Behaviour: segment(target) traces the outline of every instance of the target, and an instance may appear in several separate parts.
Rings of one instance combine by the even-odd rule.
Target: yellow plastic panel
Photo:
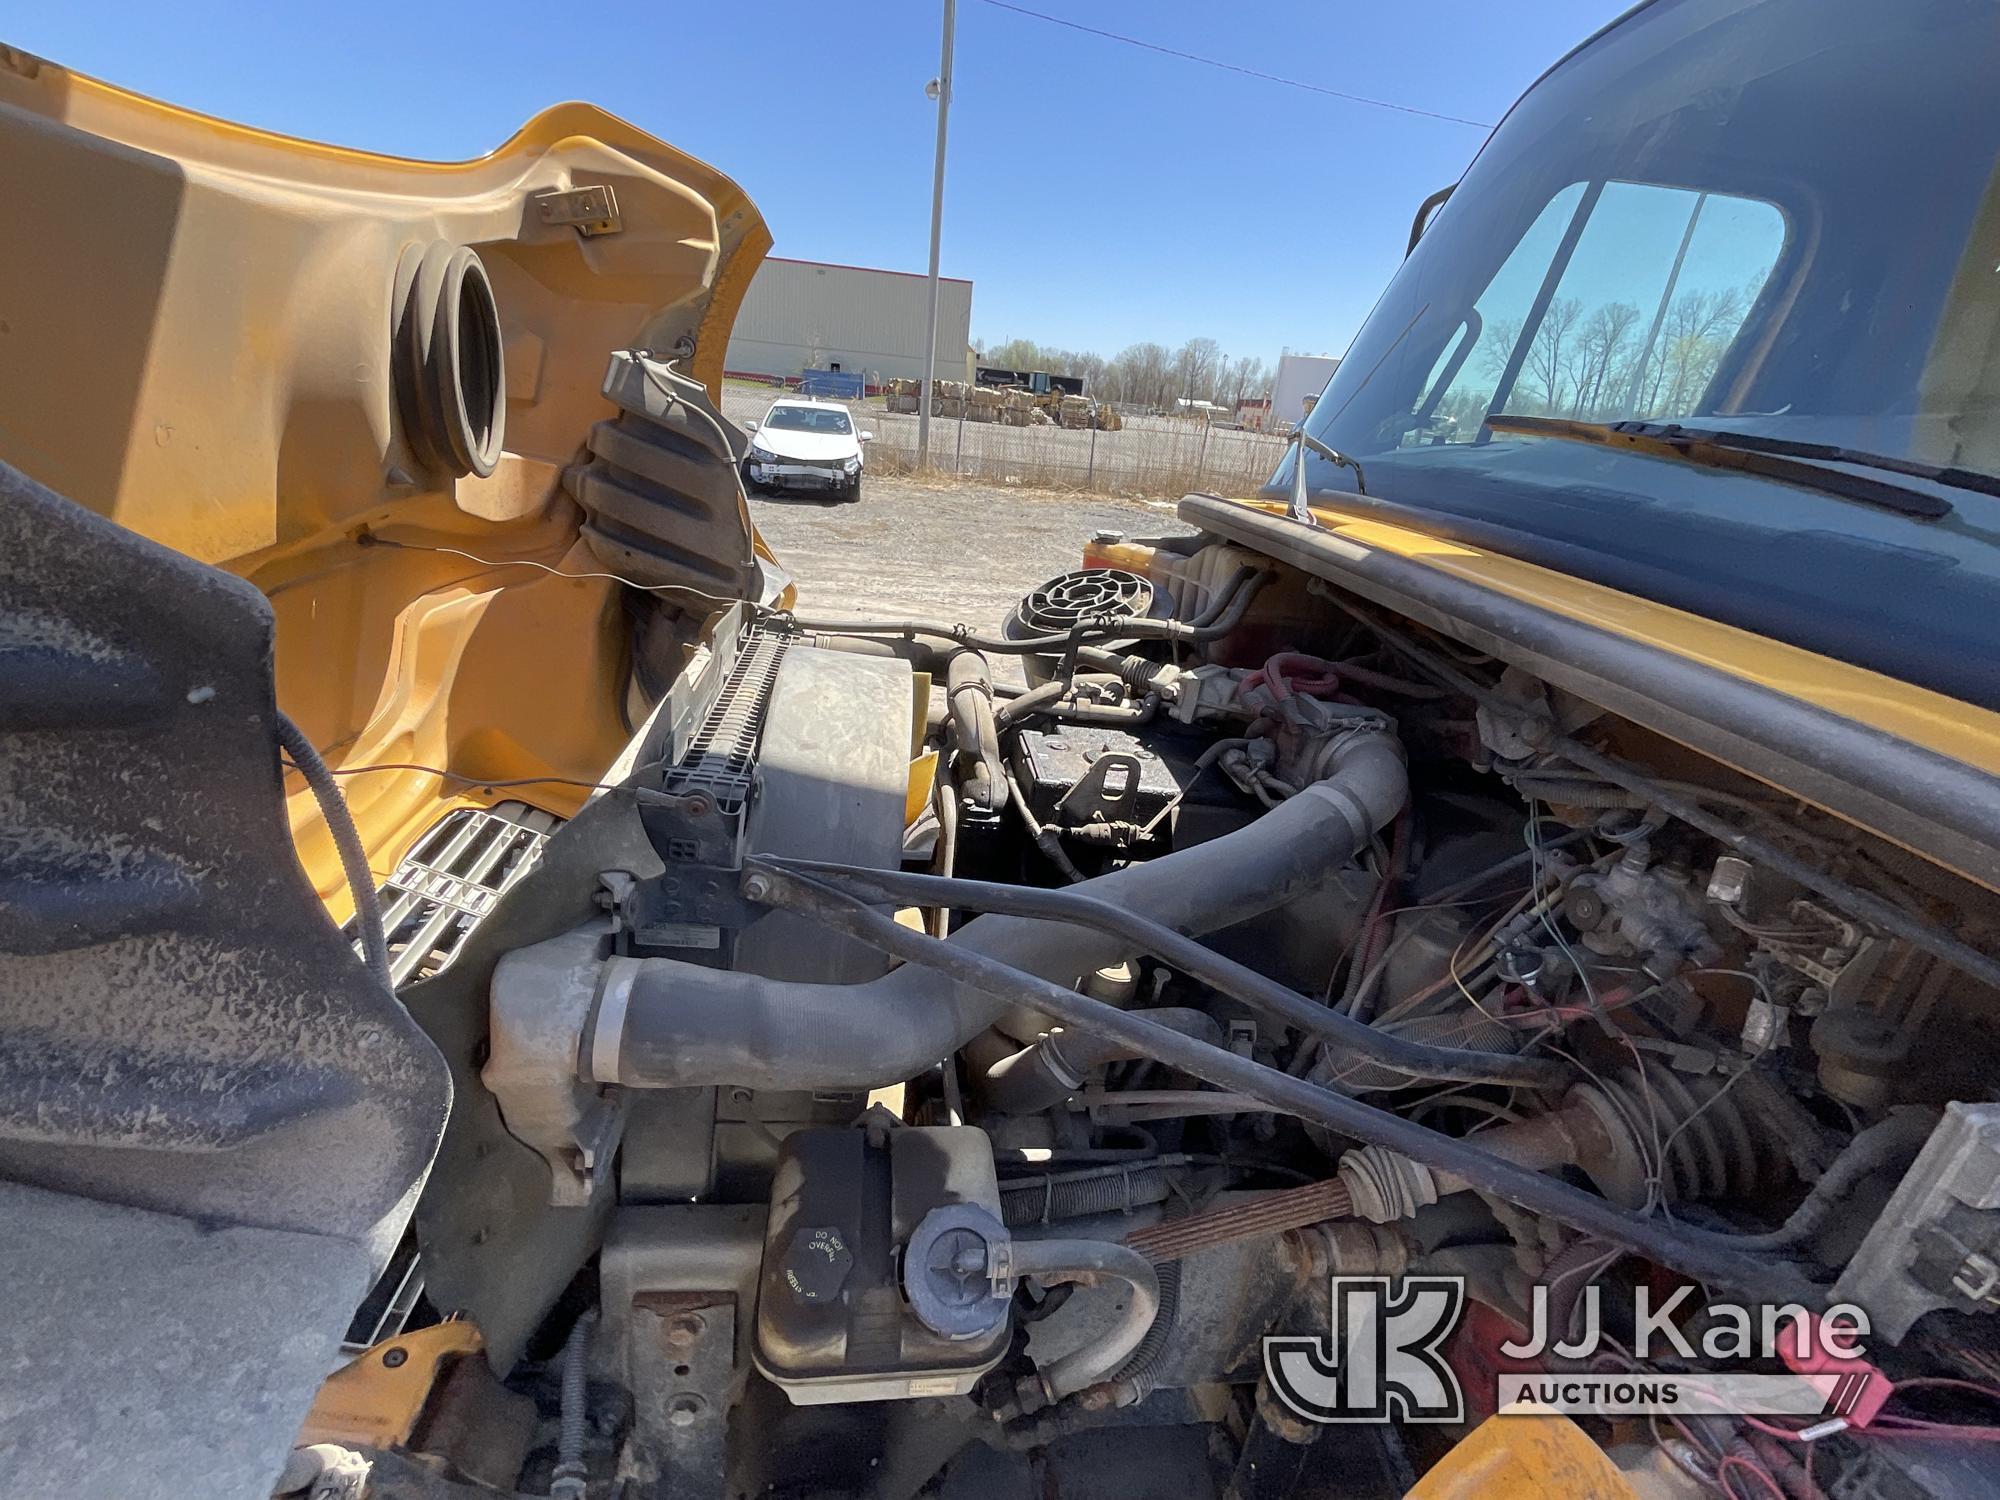
[[[416,549],[452,547],[486,560],[593,572],[560,478],[609,407],[599,393],[610,352],[635,345],[674,355],[717,396],[728,329],[770,237],[746,195],[723,175],[596,108],[567,103],[540,114],[488,156],[462,163],[416,162],[285,138],[147,99],[0,47],[0,154],[14,211],[0,215],[0,254],[9,292],[0,311],[0,458],[88,508],[258,585],[277,609],[277,697],[337,769],[407,760],[493,781],[543,775],[595,781],[627,736],[620,714],[629,663],[613,585]],[[406,247],[437,241],[474,247],[489,273],[506,346],[506,452],[490,478],[450,480],[415,462],[393,397],[391,347],[395,266]],[[345,777],[374,869],[386,875],[414,838],[454,806],[512,796],[567,814],[585,789],[541,782],[500,792],[418,771]],[[339,916],[348,908],[337,865],[310,799],[294,777],[291,815],[309,873]],[[595,185],[615,193],[618,228],[592,237],[543,217],[537,196]]]
[[[1601,1449],[1566,1416],[1512,1407],[1480,1424],[1408,1492],[1408,1500],[1640,1500],[1637,1492]]]

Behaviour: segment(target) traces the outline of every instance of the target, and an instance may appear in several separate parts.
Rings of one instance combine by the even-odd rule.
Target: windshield
[[[847,411],[838,408],[795,406],[774,406],[768,411],[764,426],[770,429],[840,435],[847,435],[853,431]]]
[[[1896,515],[1806,488],[1487,426],[1495,413],[1599,422],[1672,421],[2000,474],[2000,94],[1988,75],[2000,48],[2000,6],[1966,0],[1660,0],[1595,37],[1554,68],[1508,115],[1398,273],[1315,405],[1306,430],[1361,463],[1369,501],[1459,519],[1468,538],[1865,662],[1882,627],[1910,638],[1919,606],[1851,598],[1907,588],[1934,591],[1923,609],[1971,608],[2000,619],[2000,500],[1935,485],[1957,510],[1947,521]],[[2000,672],[1932,668],[1959,690],[2000,702]],[[1353,492],[1355,472],[1309,456],[1309,489]],[[1822,619],[1830,593],[1841,598],[1848,630]],[[1270,492],[1289,488],[1289,456]],[[1916,641],[1934,658],[1948,640]]]

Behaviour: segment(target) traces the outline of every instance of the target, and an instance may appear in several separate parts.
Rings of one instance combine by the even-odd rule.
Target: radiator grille
[[[749,798],[752,770],[772,687],[791,637],[753,629],[746,634],[730,674],[680,764],[667,773],[665,790],[680,795],[702,790],[714,797],[718,810],[730,815],[741,811]]]

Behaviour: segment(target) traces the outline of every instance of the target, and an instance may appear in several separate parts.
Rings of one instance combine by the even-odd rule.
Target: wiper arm
[[[1598,422],[1493,413],[1484,424],[1492,430],[1625,447],[1654,456],[1674,458],[1708,467],[1729,468],[1807,487],[1923,519],[1940,519],[1954,513],[1950,502],[1921,489],[1824,465],[1852,465],[2000,497],[2000,478],[1969,469],[1931,464],[1832,445],[1729,431],[1692,428],[1679,424],[1638,421]]]

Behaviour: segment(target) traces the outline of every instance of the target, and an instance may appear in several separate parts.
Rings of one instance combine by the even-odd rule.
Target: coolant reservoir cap
[[[1008,1243],[1008,1232],[990,1212],[972,1203],[942,1205],[925,1214],[903,1251],[902,1278],[905,1294],[915,1315],[931,1331],[949,1340],[970,1340],[990,1335],[1006,1321],[1009,1297],[994,1294],[990,1270],[996,1251]]]
[[[837,1227],[804,1227],[796,1232],[785,1253],[781,1266],[782,1278],[797,1300],[809,1304],[832,1302],[839,1297],[853,1264],[853,1255]]]

